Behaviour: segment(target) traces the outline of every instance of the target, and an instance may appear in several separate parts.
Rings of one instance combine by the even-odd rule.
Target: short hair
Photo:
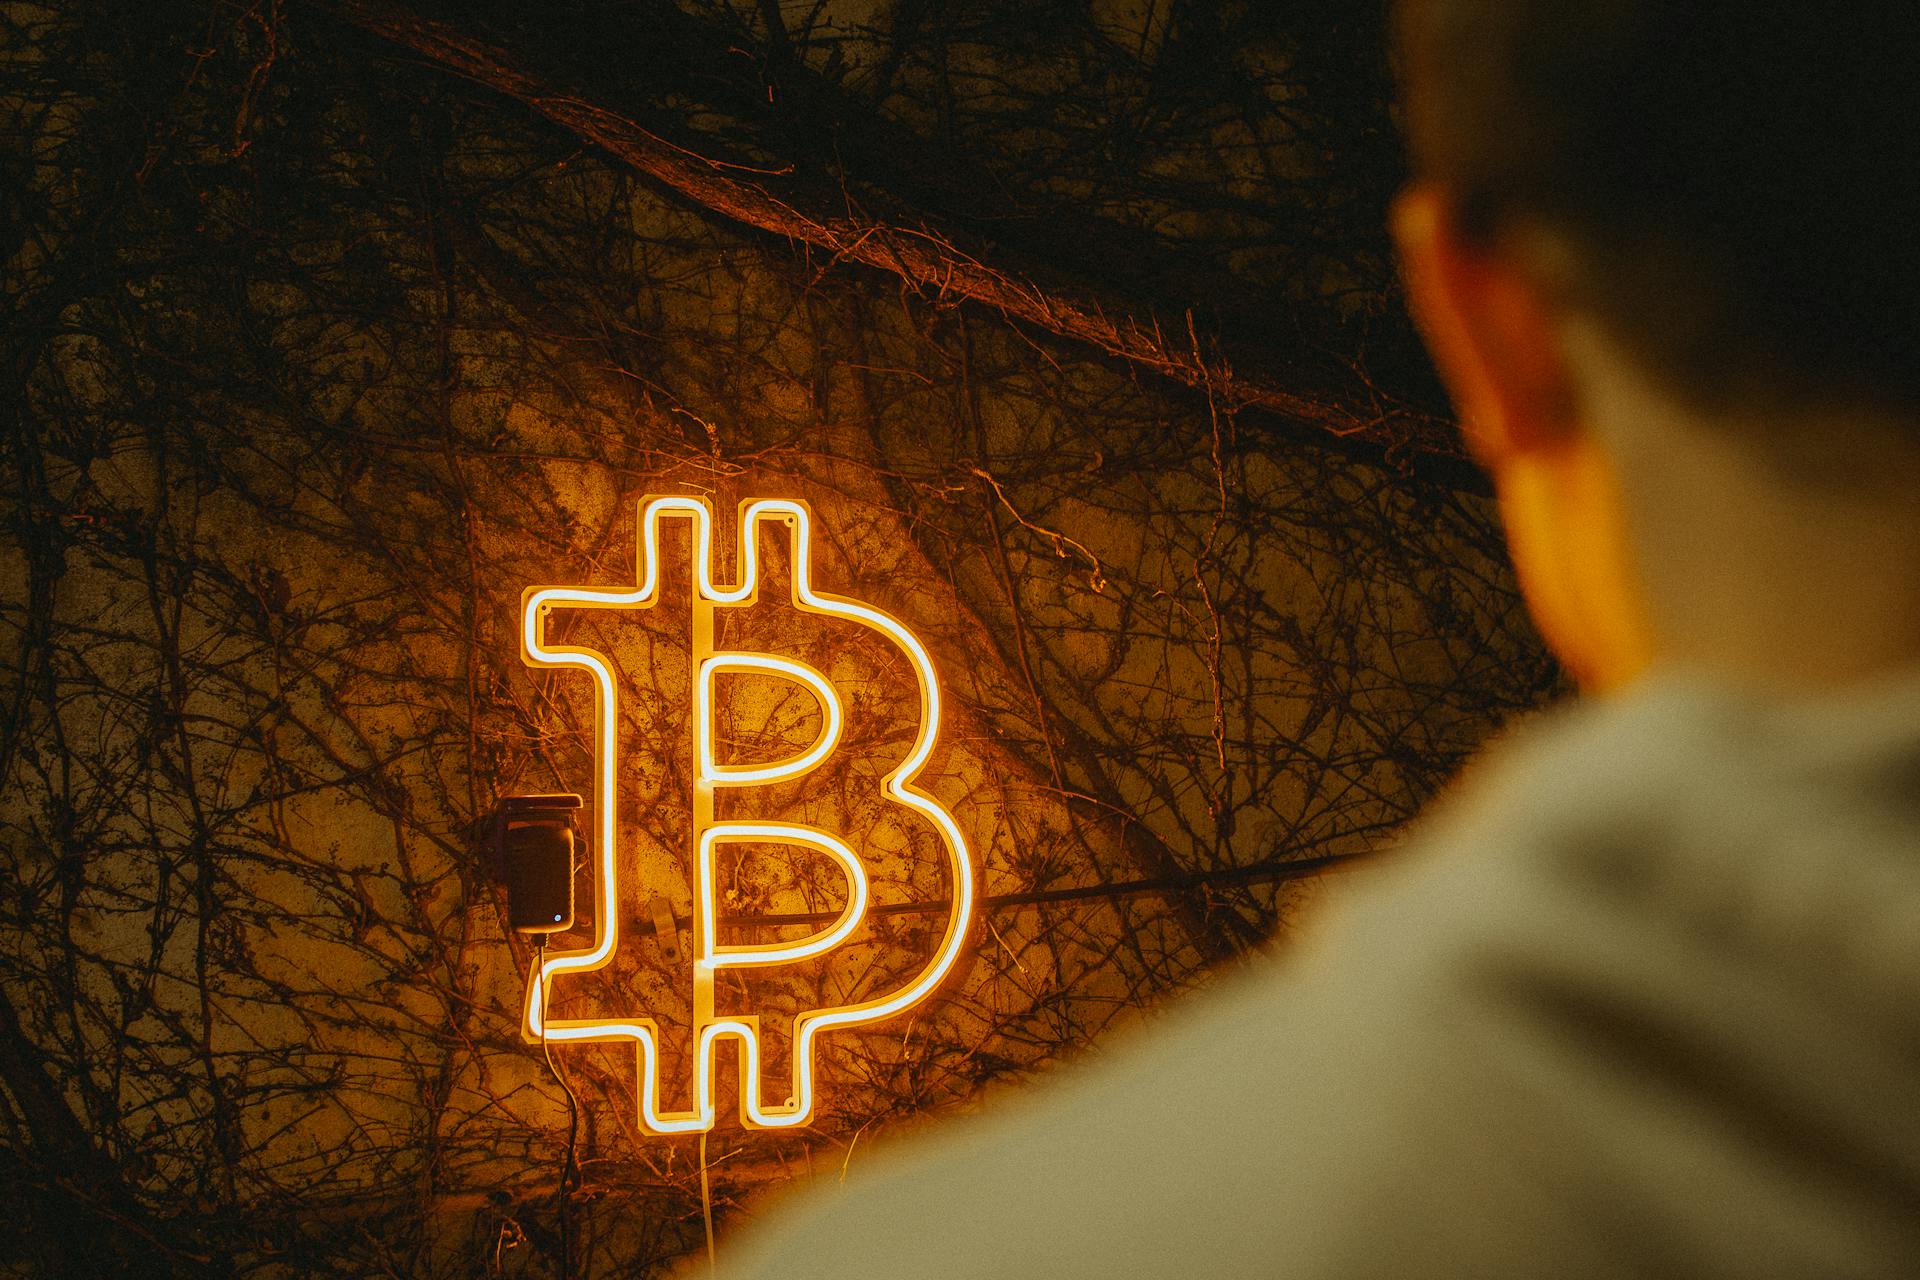
[[[1908,1],[1802,0],[1799,4],[1755,5],[1737,0],[1404,0],[1397,15],[1397,57],[1413,166],[1450,193],[1464,234],[1488,243],[1526,225],[1553,231],[1572,253],[1567,301],[1591,313],[1622,346],[1682,399],[1710,410],[1736,409],[1760,401],[1859,405],[1920,419],[1920,16]]]

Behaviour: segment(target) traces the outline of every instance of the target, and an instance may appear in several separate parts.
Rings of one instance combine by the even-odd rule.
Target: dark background
[[[910,1025],[882,1024],[823,1046],[821,1119],[803,1135],[750,1135],[725,1119],[707,1149],[721,1240],[760,1189],[809,1171],[833,1176],[890,1128],[1077,1052],[1152,1003],[1283,938],[1313,872],[1380,848],[1490,730],[1559,689],[1515,594],[1493,519],[1404,313],[1381,223],[1400,175],[1380,12],[1355,3],[902,3],[205,3],[7,5],[0,95],[0,269],[5,281],[0,590],[0,1179],[12,1220],[0,1256],[29,1275],[554,1275],[565,1105],[516,1023],[527,952],[509,937],[475,837],[498,794],[591,786],[584,690],[520,664],[513,629],[524,586],[632,581],[634,502],[647,493],[807,497],[821,519],[821,583],[891,609],[929,642],[953,707],[927,786],[956,810],[989,897],[958,973]],[[631,1055],[579,1048],[557,1055],[583,1097],[577,1273],[652,1275],[702,1240],[696,1145],[635,1132]],[[634,732],[672,722],[684,636],[634,632]],[[666,765],[619,820],[670,860],[685,795]],[[731,909],[777,915],[805,898],[796,867],[740,868]],[[878,854],[877,894],[937,896],[913,843]],[[608,971],[606,1007],[676,975],[657,949]],[[754,997],[779,1007],[839,978],[792,973]],[[911,912],[862,942],[877,954],[918,937]],[[867,819],[826,793],[807,802],[851,828]]]

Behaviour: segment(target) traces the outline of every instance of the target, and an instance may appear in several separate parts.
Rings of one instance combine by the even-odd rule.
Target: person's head
[[[1478,452],[1494,474],[1523,586],[1548,638],[1586,684],[1618,685],[1656,656],[1733,667],[1747,674],[1825,683],[1920,656],[1920,123],[1920,23],[1906,4],[1808,3],[1796,8],[1704,0],[1404,0],[1397,49],[1415,177],[1394,218],[1412,300]]]

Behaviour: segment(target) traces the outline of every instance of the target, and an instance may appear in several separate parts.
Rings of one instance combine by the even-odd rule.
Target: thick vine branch
[[[978,901],[979,910],[990,911],[1146,895],[1168,896],[1202,887],[1306,879],[1329,872],[1349,869],[1356,863],[1376,856],[1375,850],[1303,858],[1288,857],[1203,872],[1111,883],[982,896]],[[729,913],[725,923],[734,926],[769,927],[832,924],[843,914],[837,909],[828,911],[769,913]],[[950,901],[933,900],[870,904],[868,914],[874,916],[937,914],[952,910]],[[694,925],[691,916],[673,915],[675,927],[686,929]]]
[[[1448,465],[1464,458],[1457,434],[1446,424],[1420,415],[1386,413],[1300,394],[1267,375],[1237,369],[1197,335],[1190,308],[1171,332],[1154,317],[1107,305],[1088,289],[1043,285],[1029,276],[997,266],[924,219],[888,221],[848,207],[836,213],[792,179],[790,168],[755,166],[712,157],[673,142],[578,90],[539,76],[499,45],[382,0],[321,0],[326,8],[359,28],[397,44],[475,83],[514,98],[581,139],[713,213],[759,231],[797,240],[831,255],[829,265],[851,262],[896,274],[923,294],[947,302],[967,301],[989,306],[1008,318],[1090,346],[1141,368],[1204,392],[1222,410],[1260,409],[1293,423],[1398,455],[1424,455]],[[1462,467],[1441,467],[1437,477],[1476,488]]]

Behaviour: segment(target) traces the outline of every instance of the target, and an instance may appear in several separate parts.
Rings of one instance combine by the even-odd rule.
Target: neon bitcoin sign
[[[781,1128],[808,1124],[815,1109],[814,1045],[820,1033],[889,1019],[926,999],[953,967],[962,946],[975,895],[966,842],[951,813],[913,782],[933,751],[941,717],[941,694],[926,648],[901,622],[870,604],[814,591],[811,572],[812,516],[804,502],[762,499],[741,505],[731,583],[716,580],[712,510],[703,498],[659,496],[640,504],[637,585],[627,590],[558,586],[532,587],[522,597],[522,659],[534,668],[579,668],[593,677],[595,697],[594,941],[585,949],[547,953],[529,974],[522,1029],[529,1041],[634,1043],[637,1060],[640,1125],[657,1134],[704,1132],[715,1124],[714,1079],[723,1043],[736,1045],[741,1121],[750,1127]],[[952,904],[945,931],[927,963],[898,988],[853,1004],[803,1010],[794,1019],[788,1096],[770,1104],[761,1098],[761,1043],[758,1017],[715,1014],[715,979],[721,970],[794,964],[840,947],[860,928],[871,895],[861,854],[835,833],[793,822],[717,820],[717,793],[792,781],[822,766],[839,748],[846,711],[831,679],[812,665],[772,653],[714,650],[716,627],[727,610],[751,609],[760,599],[759,535],[762,525],[783,526],[789,535],[790,604],[801,614],[843,620],[879,633],[904,655],[918,685],[920,721],[912,747],[878,783],[883,800],[903,807],[931,826],[945,850]],[[662,596],[661,525],[669,519],[691,523],[693,829],[683,835],[692,863],[692,1110],[661,1111],[661,1030],[655,1018],[563,1019],[547,1015],[553,977],[591,972],[608,965],[620,947],[621,876],[632,869],[617,841],[619,685],[607,655],[588,648],[547,642],[547,621],[555,609],[628,610],[655,608]],[[846,904],[832,924],[804,938],[749,945],[721,944],[716,867],[722,846],[747,843],[795,846],[824,855],[838,866],[848,885]],[[718,760],[715,718],[717,676],[728,673],[780,678],[805,687],[820,704],[820,736],[806,751],[770,763],[730,764]]]

